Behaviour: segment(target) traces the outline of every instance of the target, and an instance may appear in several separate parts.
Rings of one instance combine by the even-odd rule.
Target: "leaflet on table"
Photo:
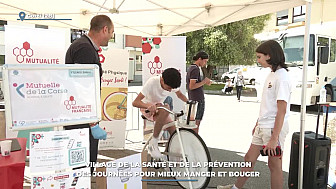
[[[112,167],[110,166],[106,168],[106,174],[110,176],[107,177],[107,188],[137,188],[141,189],[142,188],[142,184],[141,179],[143,178],[135,173],[141,173],[141,166],[135,167],[131,167],[131,165],[140,164],[141,164],[141,153],[137,153],[139,154],[135,154],[122,158],[112,161],[118,166],[116,167]]]
[[[34,189],[58,188],[63,189],[61,188],[73,189],[78,188],[85,189],[89,189],[91,185],[91,181],[90,177],[83,177],[81,174],[85,173],[89,174],[90,172],[90,168],[84,168],[80,169],[74,170],[67,172],[55,174],[48,174],[33,176],[31,182],[31,188]]]
[[[41,132],[32,132],[30,135],[31,148],[30,149],[30,165],[31,173],[53,171],[60,170],[77,167],[86,166],[89,161],[89,128],[85,128],[83,129],[79,129],[59,131]]]

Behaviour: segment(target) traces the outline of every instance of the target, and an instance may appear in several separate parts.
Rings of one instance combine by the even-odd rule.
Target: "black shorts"
[[[198,103],[196,115],[195,119],[198,120],[202,120],[204,114],[205,106],[205,101],[203,100],[199,101],[198,102]]]

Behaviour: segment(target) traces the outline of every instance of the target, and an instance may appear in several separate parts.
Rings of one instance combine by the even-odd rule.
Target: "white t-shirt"
[[[147,102],[154,103],[163,103],[167,96],[168,96],[173,92],[177,92],[178,90],[179,89],[175,89],[170,92],[165,90],[161,87],[160,80],[160,76],[154,76],[150,78],[149,78],[145,84],[141,92],[145,97],[143,100],[144,103],[149,103]]]
[[[263,90],[258,121],[259,128],[274,128],[275,119],[277,112],[277,100],[283,100],[287,102],[287,108],[284,120],[285,124],[288,120],[290,109],[290,105],[291,87],[292,87],[289,75],[287,71],[283,67],[275,72],[271,72],[266,78]]]

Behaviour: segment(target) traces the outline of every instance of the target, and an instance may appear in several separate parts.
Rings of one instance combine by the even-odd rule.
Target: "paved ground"
[[[228,162],[229,161],[243,161],[243,157],[248,150],[252,137],[251,132],[257,118],[260,104],[256,99],[255,91],[252,89],[243,93],[242,102],[238,102],[235,95],[224,95],[217,91],[217,95],[209,94],[205,96],[206,105],[206,109],[199,133],[209,148],[212,161]],[[137,131],[137,129],[128,130],[125,149],[119,150],[99,151],[99,161],[103,161],[112,160],[140,152],[142,148],[141,137],[142,131]],[[287,183],[290,155],[290,144],[292,133],[300,131],[300,114],[297,107],[295,111],[291,111],[290,124],[290,132],[287,137],[285,145],[283,161],[284,181],[284,188],[287,188]],[[269,173],[265,157],[260,157],[254,171],[260,172],[260,178],[250,178],[244,188],[257,189],[263,189],[270,188]],[[219,184],[234,184],[235,178],[224,177],[226,178],[213,177],[210,182],[208,188],[215,188]],[[176,182],[150,182],[147,188],[180,188]],[[312,113],[306,115],[306,130],[310,130],[315,131],[316,117],[316,113]],[[212,171],[233,171],[238,170],[233,168],[216,168]],[[129,91],[139,91],[140,87],[130,87]],[[97,188],[95,184],[93,179],[92,188]],[[135,126],[129,126],[127,127],[138,128]]]
[[[257,102],[255,90],[253,89],[249,89],[243,92],[242,102],[238,102],[234,94],[232,95],[225,95],[220,92],[212,92],[212,95],[206,95],[206,112],[200,130],[200,134],[209,148],[212,160],[213,161],[227,162],[228,161],[243,161],[243,158],[251,142],[251,132],[257,118],[260,103]],[[260,178],[251,178],[244,187],[254,189],[262,189],[270,187],[269,176],[269,172],[265,157],[260,157],[254,171],[260,172]],[[283,161],[284,179],[284,188],[287,188],[287,184],[289,161],[290,142],[292,133],[300,130],[300,115],[296,107],[296,111],[291,112],[292,115],[290,119],[291,128],[287,138]],[[210,181],[208,188],[216,188],[217,185],[222,184],[229,184],[234,183],[235,178],[224,177],[226,178],[213,177]],[[147,188],[180,188],[176,182],[166,182],[162,183],[158,182],[150,182]],[[307,122],[306,130],[314,130],[316,122],[316,114],[307,114]],[[212,171],[235,171],[238,169],[230,168],[216,168]],[[129,143],[131,145],[136,145],[136,143],[133,144]]]

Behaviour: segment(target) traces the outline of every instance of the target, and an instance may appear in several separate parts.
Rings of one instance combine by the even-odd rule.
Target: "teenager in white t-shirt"
[[[256,49],[257,61],[265,68],[271,68],[272,72],[268,76],[265,82],[262,95],[259,116],[255,126],[252,131],[253,137],[251,145],[244,158],[246,162],[251,162],[253,167],[247,168],[242,168],[242,171],[252,171],[256,161],[260,154],[260,150],[262,150],[265,145],[264,151],[271,155],[268,156],[268,164],[271,174],[271,189],[283,189],[282,152],[280,156],[275,156],[276,152],[276,147],[280,146],[283,150],[285,138],[288,132],[288,118],[290,110],[290,103],[289,103],[291,92],[291,85],[283,51],[280,45],[275,41],[271,40],[263,43]],[[217,189],[230,188],[235,189],[243,187],[248,178],[249,177],[239,177],[234,185],[222,186],[218,186]]]
[[[144,85],[142,90],[133,102],[132,105],[135,107],[141,108],[141,110],[144,116],[149,119],[155,121],[154,128],[153,136],[148,146],[148,150],[152,157],[158,159],[162,156],[158,148],[159,135],[162,129],[163,125],[172,121],[170,117],[168,112],[162,109],[157,109],[157,107],[165,107],[169,109],[168,104],[163,104],[163,103],[167,96],[171,95],[171,93],[175,93],[179,99],[185,102],[189,101],[186,96],[182,94],[179,88],[181,84],[181,75],[177,69],[173,68],[169,68],[163,71],[162,76],[155,76],[148,79]],[[171,135],[174,131],[176,127],[170,127],[167,129]],[[145,113],[145,110],[149,110],[149,113]]]

